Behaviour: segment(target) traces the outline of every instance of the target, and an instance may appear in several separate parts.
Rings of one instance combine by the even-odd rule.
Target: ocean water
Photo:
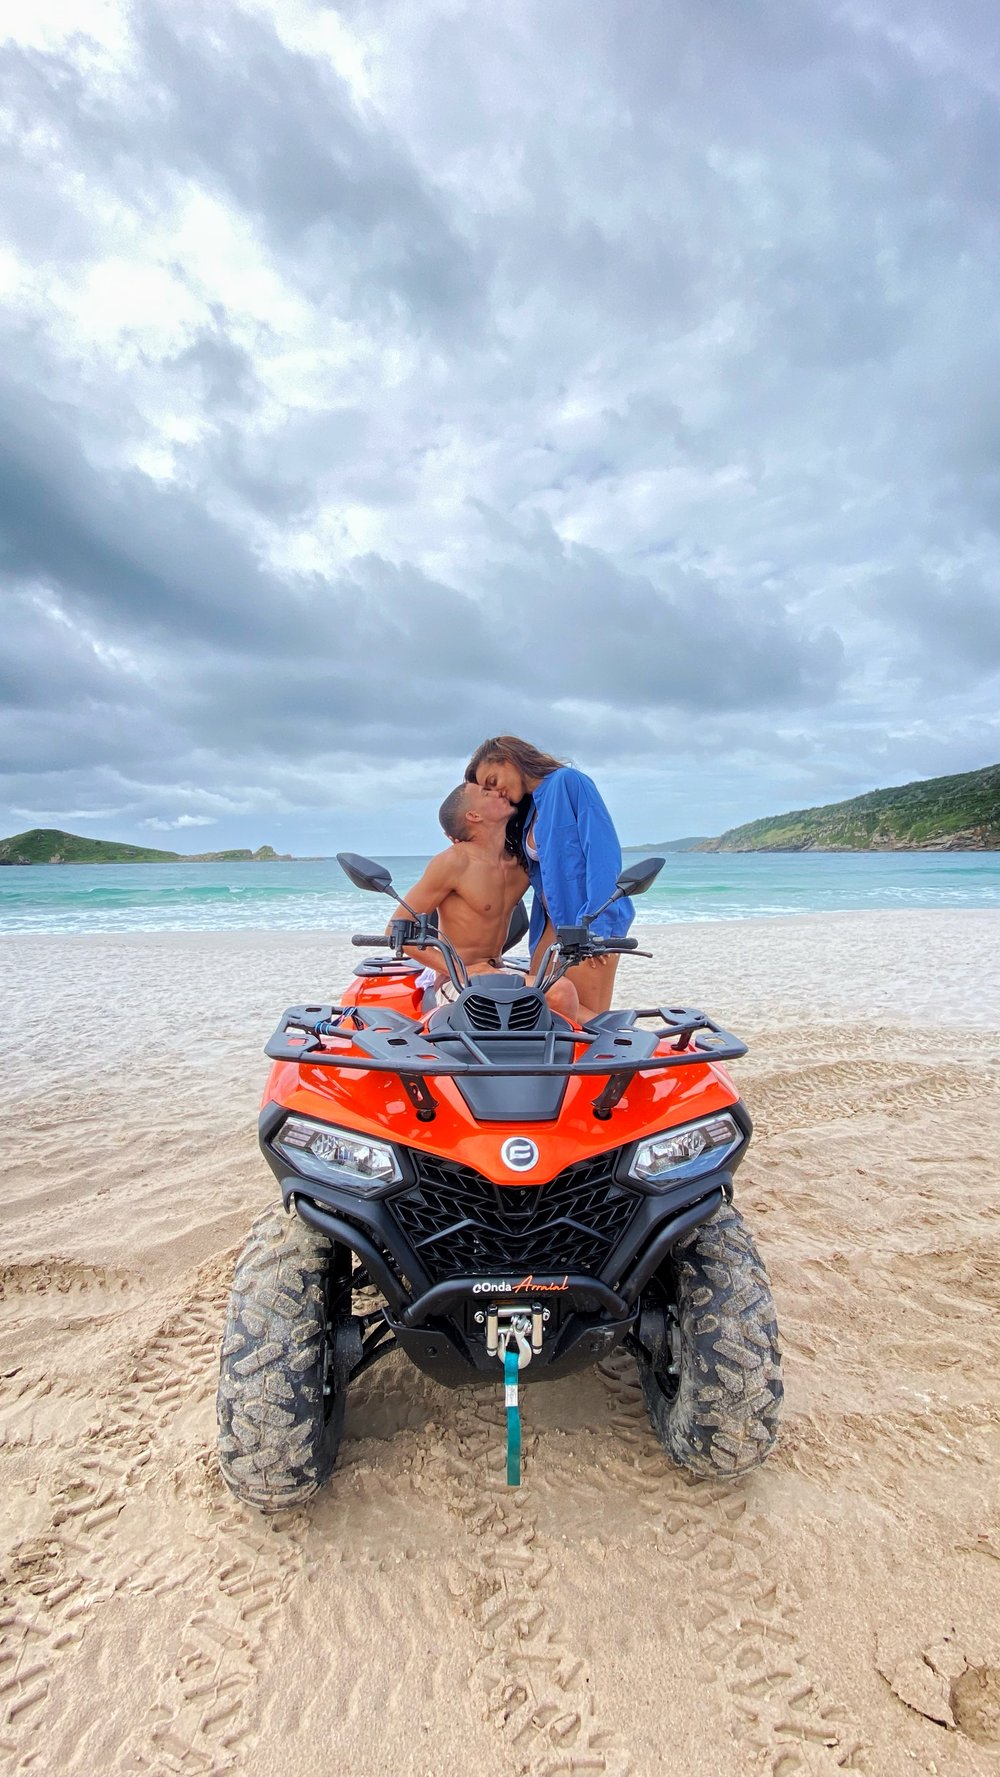
[[[245,929],[350,931],[380,929],[391,911],[386,898],[355,890],[333,859],[284,863],[83,865],[0,867],[0,933],[106,933]],[[670,854],[655,886],[635,904],[639,924],[787,916],[799,913],[882,908],[1000,908],[1000,852],[988,853],[768,854]],[[383,857],[401,893],[419,876],[427,859]]]

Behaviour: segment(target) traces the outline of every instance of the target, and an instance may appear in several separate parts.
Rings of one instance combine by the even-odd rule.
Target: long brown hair
[[[524,779],[539,780],[564,767],[566,762],[538,749],[530,743],[512,735],[502,735],[482,742],[472,756],[464,774],[466,782],[477,782],[477,770],[485,763],[504,762],[512,764]]]
[[[567,763],[537,748],[531,743],[512,735],[503,735],[483,741],[475,751],[465,770],[465,782],[476,783],[478,770],[483,764],[503,762],[512,764],[524,779],[539,780],[562,768]],[[527,859],[524,851],[523,838],[530,805],[530,795],[526,793],[507,822],[505,848],[526,869]]]

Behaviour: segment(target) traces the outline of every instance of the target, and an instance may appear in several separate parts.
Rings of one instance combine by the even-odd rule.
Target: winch
[[[507,1436],[506,1478],[508,1485],[518,1486],[521,1479],[521,1432],[518,1379],[520,1370],[530,1363],[532,1355],[541,1350],[545,1324],[551,1312],[534,1303],[529,1310],[521,1306],[507,1308],[492,1303],[485,1313],[486,1343],[489,1354],[498,1356],[503,1365]]]
[[[492,1356],[505,1351],[513,1328],[518,1335],[519,1348],[523,1343],[525,1354],[519,1359],[519,1367],[524,1367],[530,1360],[531,1354],[541,1352],[545,1322],[550,1318],[550,1310],[534,1303],[528,1312],[521,1306],[503,1308],[493,1303],[484,1313],[480,1311],[475,1315],[476,1322],[485,1324],[487,1353]]]

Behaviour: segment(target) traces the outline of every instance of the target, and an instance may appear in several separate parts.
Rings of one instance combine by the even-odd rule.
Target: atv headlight
[[[393,1149],[387,1144],[371,1140],[363,1136],[302,1117],[289,1116],[273,1139],[274,1148],[291,1161],[298,1172],[324,1182],[337,1182],[364,1193],[400,1179],[402,1175]]]
[[[638,1144],[630,1166],[630,1175],[645,1182],[674,1183],[717,1169],[743,1142],[745,1136],[731,1115],[719,1115],[669,1130]]]

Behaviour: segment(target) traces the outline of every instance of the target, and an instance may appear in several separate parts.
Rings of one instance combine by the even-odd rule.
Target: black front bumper
[[[716,1175],[708,1194],[662,1221],[635,1261],[624,1284],[616,1291],[598,1279],[572,1274],[549,1276],[531,1273],[519,1279],[496,1280],[510,1287],[484,1291],[483,1276],[450,1278],[433,1286],[406,1303],[397,1277],[368,1234],[301,1192],[301,1180],[282,1178],[283,1197],[307,1223],[353,1249],[391,1304],[384,1317],[398,1344],[418,1367],[448,1386],[463,1386],[471,1381],[470,1370],[496,1380],[498,1360],[487,1351],[481,1328],[474,1324],[490,1302],[505,1307],[545,1304],[557,1315],[556,1324],[522,1375],[522,1380],[556,1379],[607,1356],[632,1328],[637,1317],[641,1290],[676,1242],[721,1206],[731,1182],[727,1175]]]

